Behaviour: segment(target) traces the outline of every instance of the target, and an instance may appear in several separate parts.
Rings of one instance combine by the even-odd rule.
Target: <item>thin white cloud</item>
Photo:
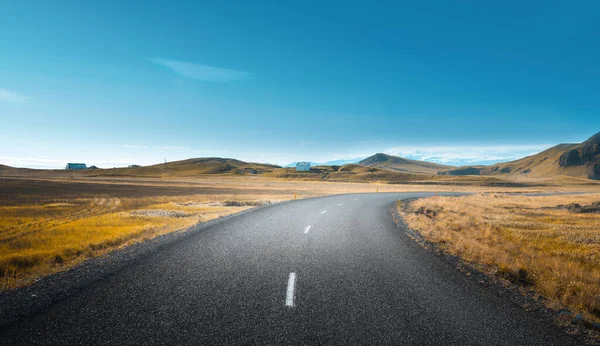
[[[120,147],[127,149],[144,149],[148,148],[148,146],[142,145],[123,145]]]
[[[227,82],[247,79],[250,78],[249,72],[214,67],[206,65],[174,60],[159,58],[151,58],[150,61],[168,68],[180,75],[186,78],[206,81],[221,82]]]
[[[191,150],[191,148],[186,146],[164,145],[166,146],[158,146],[153,148],[153,149],[162,150],[169,151],[167,150],[178,151]]]
[[[0,156],[0,163],[11,166],[18,165],[16,166],[22,165],[26,166],[29,164],[35,164],[39,166],[51,166],[61,162],[60,160],[43,158],[32,158],[18,157]]]
[[[387,154],[400,156],[408,158],[450,165],[464,165],[485,163],[485,164],[515,160],[538,153],[551,147],[553,145],[545,144],[534,145],[516,145],[494,146],[434,146],[428,147],[406,146],[402,146],[390,148],[384,151]]]
[[[22,103],[26,102],[28,98],[27,97],[14,92],[10,91],[6,89],[0,88],[0,100],[13,103]]]
[[[150,147],[150,146],[135,144],[125,144],[120,146],[125,149],[149,149],[153,150],[170,151],[187,151],[192,150],[190,147],[184,146],[169,145],[157,146]]]
[[[63,169],[68,162],[82,162],[87,164],[88,166],[93,165],[104,168],[123,167],[136,162],[135,160],[126,158],[122,160],[106,160],[90,158],[76,157],[72,157],[68,159],[50,159],[43,157],[22,157],[0,156],[0,164],[14,167],[18,167],[40,169]]]

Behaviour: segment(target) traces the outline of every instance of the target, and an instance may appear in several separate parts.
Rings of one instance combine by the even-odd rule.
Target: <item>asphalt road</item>
[[[42,311],[0,329],[0,343],[4,345],[56,345],[245,344],[343,344],[446,345],[576,345],[577,341],[545,320],[511,302],[510,298],[480,284],[457,271],[450,263],[419,246],[395,225],[389,213],[390,205],[398,199],[424,195],[423,194],[395,194],[344,195],[304,200],[262,208],[218,222],[178,242],[169,245],[111,275],[81,289]]]

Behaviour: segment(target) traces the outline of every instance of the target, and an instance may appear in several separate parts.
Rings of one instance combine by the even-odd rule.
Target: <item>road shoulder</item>
[[[596,330],[585,325],[569,311],[564,309],[557,311],[546,307],[544,298],[531,291],[527,290],[520,286],[495,276],[489,275],[480,270],[474,265],[463,260],[459,257],[446,253],[436,244],[427,240],[416,230],[410,229],[401,216],[395,203],[388,210],[399,231],[404,233],[411,239],[427,251],[435,253],[437,257],[446,262],[471,280],[476,282],[487,289],[495,291],[499,295],[508,297],[513,304],[543,320],[568,334],[578,338],[583,343],[593,345],[600,345],[600,333]],[[402,209],[406,208],[409,203],[417,198],[402,200]]]

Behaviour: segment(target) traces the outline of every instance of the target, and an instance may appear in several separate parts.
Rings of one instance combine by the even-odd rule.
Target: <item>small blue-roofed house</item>
[[[87,169],[87,167],[85,163],[67,163],[66,167],[64,168],[67,170],[78,170]]]
[[[310,171],[311,166],[309,162],[297,162],[296,165],[296,170],[299,171]]]

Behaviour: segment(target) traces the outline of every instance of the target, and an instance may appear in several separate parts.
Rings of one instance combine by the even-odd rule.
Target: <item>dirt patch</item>
[[[130,214],[134,216],[139,216],[162,217],[169,217],[180,218],[189,217],[190,215],[186,213],[178,211],[168,210],[155,210],[149,209],[151,210],[140,210],[132,211]]]
[[[189,202],[178,204],[178,206],[195,207],[211,207],[220,206],[231,207],[254,206],[262,206],[280,202],[282,202],[278,200],[266,200],[262,201],[225,201],[205,202],[201,203],[195,202]]]

